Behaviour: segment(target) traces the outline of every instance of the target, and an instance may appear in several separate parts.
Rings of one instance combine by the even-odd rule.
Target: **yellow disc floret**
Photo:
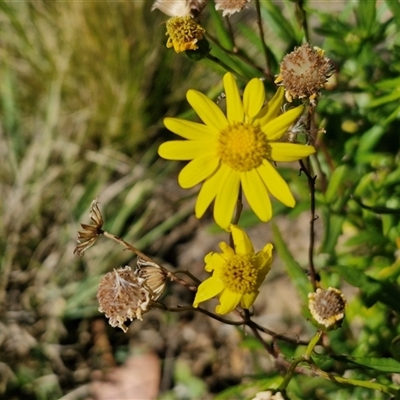
[[[186,16],[182,17],[174,17],[168,20],[166,24],[167,31],[165,35],[169,36],[166,46],[169,48],[173,47],[177,53],[186,51],[187,50],[197,50],[198,48],[197,42],[202,39],[205,32],[205,30],[198,24],[195,21],[191,16]]]
[[[255,264],[255,256],[245,255],[235,255],[227,261],[222,278],[225,286],[234,292],[243,294],[252,292],[257,290],[258,274],[258,270]]]
[[[245,171],[249,171],[260,166],[265,158],[267,157],[269,146],[265,135],[258,125],[254,125],[240,122],[229,125],[219,133],[219,140],[218,153],[221,160],[233,169],[240,172]]]

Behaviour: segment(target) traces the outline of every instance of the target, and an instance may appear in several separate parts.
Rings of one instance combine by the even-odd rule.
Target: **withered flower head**
[[[268,391],[258,392],[254,398],[251,400],[284,400],[284,398],[281,392],[277,392],[275,394],[273,391],[269,390]]]
[[[330,287],[326,290],[318,288],[315,292],[308,294],[309,302],[308,307],[314,320],[321,326],[325,327],[328,330],[336,329],[340,326],[344,318],[344,312],[346,303],[346,299],[340,290],[335,288]]]
[[[188,16],[177,17],[173,17],[168,20],[166,24],[166,28],[167,30],[166,35],[169,36],[166,46],[169,48],[173,47],[176,53],[183,52],[189,50],[198,50],[198,41],[203,39],[203,35],[205,31],[191,16],[187,15]]]
[[[129,266],[125,266],[125,268],[121,268],[112,272],[107,273],[101,280],[98,288],[97,297],[100,306],[99,311],[105,314],[106,317],[109,318],[109,324],[114,327],[120,327],[125,333],[128,329],[124,324],[128,319],[132,321],[135,318],[142,320],[142,314],[148,311],[150,307],[151,295],[144,283],[144,279],[134,274]]]
[[[325,52],[321,49],[317,47],[312,47],[307,43],[299,47],[295,48],[295,50],[284,57],[280,67],[280,73],[276,79],[275,83],[285,88],[285,96],[288,102],[291,102],[294,98],[303,99],[307,98],[311,104],[315,105],[315,100],[318,95],[333,72],[333,67],[329,59],[325,56]]]
[[[102,215],[99,209],[97,200],[93,200],[91,204],[90,213],[90,217],[94,225],[90,225],[81,223],[81,227],[85,230],[81,231],[78,231],[78,236],[77,240],[78,244],[74,251],[78,256],[83,256],[84,252],[88,249],[94,245],[98,238],[103,232],[102,227],[104,222],[103,221]]]
[[[144,284],[150,292],[152,300],[157,300],[163,293],[165,289],[166,282],[168,275],[168,271],[164,268],[154,262],[146,261],[138,256],[137,263],[137,268],[135,272],[135,275],[144,280]]]
[[[216,10],[220,10],[223,12],[222,16],[229,16],[244,9],[246,6],[250,1],[251,0],[215,0],[215,8]]]
[[[207,3],[207,0],[156,0],[152,7],[151,11],[158,9],[168,16],[173,17],[181,17],[190,15],[191,17],[195,17],[199,15]]]

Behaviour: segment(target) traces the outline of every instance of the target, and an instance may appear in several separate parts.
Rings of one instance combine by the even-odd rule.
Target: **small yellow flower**
[[[168,129],[187,140],[166,142],[159,147],[159,156],[172,160],[191,160],[179,174],[178,180],[181,187],[190,188],[204,181],[196,202],[195,213],[199,219],[214,199],[214,218],[218,225],[225,229],[229,226],[241,187],[251,208],[262,221],[268,221],[272,216],[270,194],[288,207],[294,207],[295,200],[287,184],[277,172],[273,163],[295,161],[306,157],[315,152],[314,147],[295,143],[286,143],[279,141],[288,129],[303,112],[303,107],[299,106],[279,115],[285,90],[279,89],[271,101],[264,105],[265,95],[264,85],[260,79],[254,78],[246,86],[242,100],[233,74],[227,72],[223,79],[227,105],[226,116],[216,104],[200,92],[193,90],[187,92],[187,100],[205,124],[202,124],[175,118],[164,118],[164,124]]]
[[[327,330],[339,328],[344,318],[344,312],[346,303],[346,299],[340,290],[335,288],[329,287],[327,290],[318,288],[315,292],[308,294],[309,302],[308,307],[313,318],[319,326]]]
[[[169,36],[166,46],[167,48],[174,47],[175,52],[179,53],[188,50],[197,50],[198,48],[197,42],[202,39],[205,32],[205,30],[198,24],[195,21],[190,15],[180,17],[173,17],[168,20],[166,24],[167,31],[165,35]]]
[[[285,96],[288,102],[292,102],[293,98],[303,99],[307,97],[311,104],[315,104],[315,100],[333,72],[333,67],[329,59],[325,56],[325,52],[321,49],[317,47],[311,47],[307,42],[285,56],[280,65],[280,73],[274,83],[281,85],[285,88]]]
[[[260,252],[255,253],[251,241],[245,232],[236,225],[231,225],[230,227],[233,239],[234,250],[226,242],[221,242],[219,246],[223,253],[216,253],[212,252],[206,255],[205,260],[206,265],[205,270],[209,272],[213,272],[213,275],[200,284],[192,306],[198,307],[199,303],[206,301],[216,296],[219,296],[220,305],[217,306],[215,311],[219,314],[226,314],[231,312],[240,304],[241,307],[247,309],[251,307],[259,293],[259,288],[270,270],[272,261],[272,244],[267,244]]]

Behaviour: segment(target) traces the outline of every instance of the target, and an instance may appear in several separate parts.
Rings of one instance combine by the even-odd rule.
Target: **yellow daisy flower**
[[[279,140],[302,113],[304,106],[299,106],[279,115],[284,95],[283,88],[278,89],[274,97],[265,105],[265,89],[261,80],[254,78],[246,86],[242,100],[233,74],[227,72],[223,79],[226,97],[226,116],[216,104],[200,92],[193,90],[187,91],[187,100],[204,123],[202,124],[175,118],[164,118],[164,124],[168,129],[187,140],[165,142],[159,148],[159,156],[172,160],[191,160],[180,172],[178,180],[181,187],[190,188],[204,181],[196,202],[195,215],[200,218],[215,198],[214,217],[218,225],[225,229],[229,226],[238,198],[240,186],[250,206],[261,221],[268,221],[272,216],[272,208],[269,193],[288,207],[294,207],[295,200],[287,184],[278,173],[271,162],[285,162],[298,160],[306,157],[315,152],[314,147],[295,143],[284,143]]]
[[[260,252],[255,253],[252,243],[246,233],[236,225],[230,225],[230,229],[233,237],[234,249],[224,242],[218,244],[223,253],[216,253],[212,252],[206,255],[205,260],[206,265],[205,270],[209,272],[213,272],[213,275],[200,284],[193,305],[198,308],[198,304],[219,295],[220,306],[219,304],[214,311],[219,314],[226,314],[231,312],[240,304],[241,307],[247,309],[251,307],[259,293],[259,288],[270,269],[273,258],[272,253],[273,246],[269,242]]]

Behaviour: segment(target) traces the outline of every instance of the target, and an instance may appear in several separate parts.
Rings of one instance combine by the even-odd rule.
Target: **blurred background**
[[[144,352],[144,345],[157,354],[155,364],[131,367],[128,382],[138,370],[154,376],[153,388],[158,392],[161,376],[161,358],[169,347],[165,343],[168,325],[175,326],[178,318],[158,314],[124,334],[108,326],[107,321],[97,310],[96,291],[101,275],[135,260],[133,256],[115,244],[104,240],[82,259],[73,254],[80,222],[89,223],[90,202],[97,197],[104,213],[106,230],[123,237],[151,255],[176,262],[176,244],[193,234],[198,222],[192,217],[194,201],[181,201],[189,196],[177,186],[175,172],[178,166],[161,161],[156,152],[161,141],[162,117],[176,114],[187,107],[184,95],[191,86],[203,91],[219,80],[219,74],[204,73],[205,68],[166,48],[165,25],[167,18],[158,11],[150,12],[152,2],[62,2],[0,2],[0,96],[1,106],[0,149],[1,155],[0,178],[0,254],[1,264],[0,287],[0,397],[10,399],[58,399],[69,393],[68,399],[89,398],[133,398],[151,398],[130,387],[127,393],[108,394],[104,387],[97,389],[90,383],[104,379],[101,371],[109,371],[122,364],[133,354]],[[169,366],[162,385],[165,391],[172,386],[173,366]],[[180,229],[167,235],[179,223]]]

